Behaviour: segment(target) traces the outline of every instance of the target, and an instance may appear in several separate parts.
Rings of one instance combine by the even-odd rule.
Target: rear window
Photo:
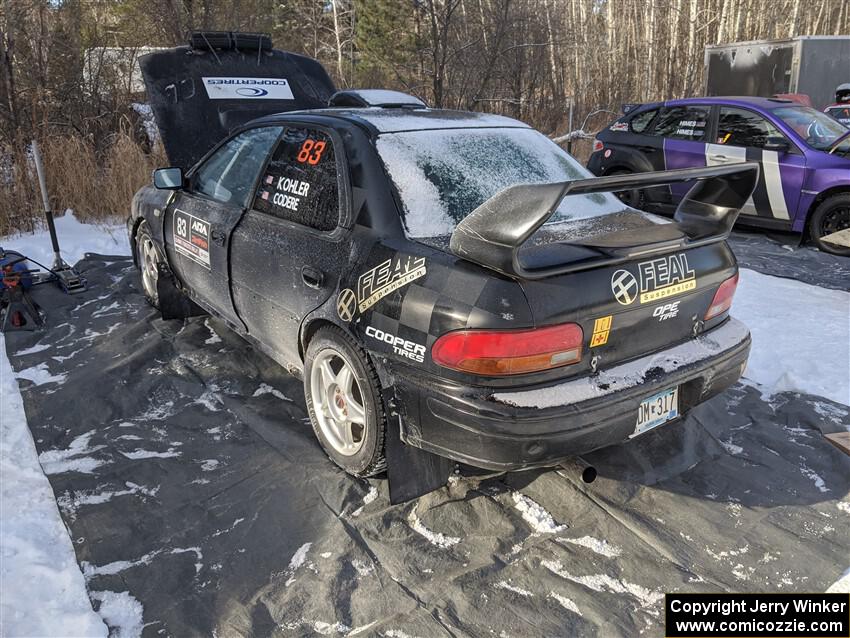
[[[410,238],[423,238],[450,235],[457,224],[482,203],[503,189],[516,184],[567,181],[592,177],[577,161],[543,135],[532,129],[459,129],[404,132],[381,135],[377,141],[377,149],[400,196],[405,227]],[[611,194],[592,194],[568,196],[562,202],[548,224],[602,216],[624,210],[625,206]]]
[[[636,115],[630,120],[629,125],[632,132],[637,133],[641,133],[645,132],[658,112],[658,109],[653,109],[651,110],[645,111]]]
[[[701,141],[705,139],[710,110],[709,106],[677,106],[663,109],[655,126],[655,134],[666,138],[693,141]]]

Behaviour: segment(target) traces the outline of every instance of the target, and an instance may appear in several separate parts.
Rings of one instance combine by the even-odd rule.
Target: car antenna
[[[86,280],[82,277],[69,265],[63,259],[61,255],[55,226],[54,217],[50,207],[44,168],[37,140],[32,140],[32,152],[38,179],[46,218],[54,255],[54,262],[50,271],[58,284],[67,294],[74,294],[85,291],[87,287]]]

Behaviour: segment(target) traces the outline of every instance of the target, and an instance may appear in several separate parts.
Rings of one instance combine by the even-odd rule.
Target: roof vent
[[[200,50],[261,50],[272,50],[272,41],[269,34],[219,31],[197,31],[191,33],[190,44],[193,49]]]
[[[398,91],[374,89],[362,89],[360,90],[348,90],[338,91],[330,97],[328,103],[329,107],[352,107],[356,108],[371,107],[420,109],[427,108],[426,104],[418,98]]]

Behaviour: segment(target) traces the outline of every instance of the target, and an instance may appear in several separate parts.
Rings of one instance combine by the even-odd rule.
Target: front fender
[[[152,186],[144,186],[135,193],[131,208],[131,219],[128,223],[131,227],[131,233],[135,233],[141,221],[146,221],[152,236],[164,253],[164,211],[173,195],[173,191],[160,190]],[[134,236],[131,235],[131,242]]]

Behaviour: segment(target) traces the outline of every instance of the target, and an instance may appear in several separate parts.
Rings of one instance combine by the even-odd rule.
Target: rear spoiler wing
[[[728,237],[742,207],[751,195],[757,183],[760,168],[755,161],[731,165],[600,177],[565,182],[514,185],[501,191],[483,203],[457,225],[450,239],[450,250],[458,256],[513,277],[533,279],[620,263],[637,257],[720,242]],[[593,249],[598,257],[537,269],[529,269],[522,263],[519,253],[522,246],[553,214],[563,199],[569,195],[611,192],[679,183],[697,181],[678,206],[672,224],[661,224],[638,236],[633,230],[615,231],[566,244]]]

